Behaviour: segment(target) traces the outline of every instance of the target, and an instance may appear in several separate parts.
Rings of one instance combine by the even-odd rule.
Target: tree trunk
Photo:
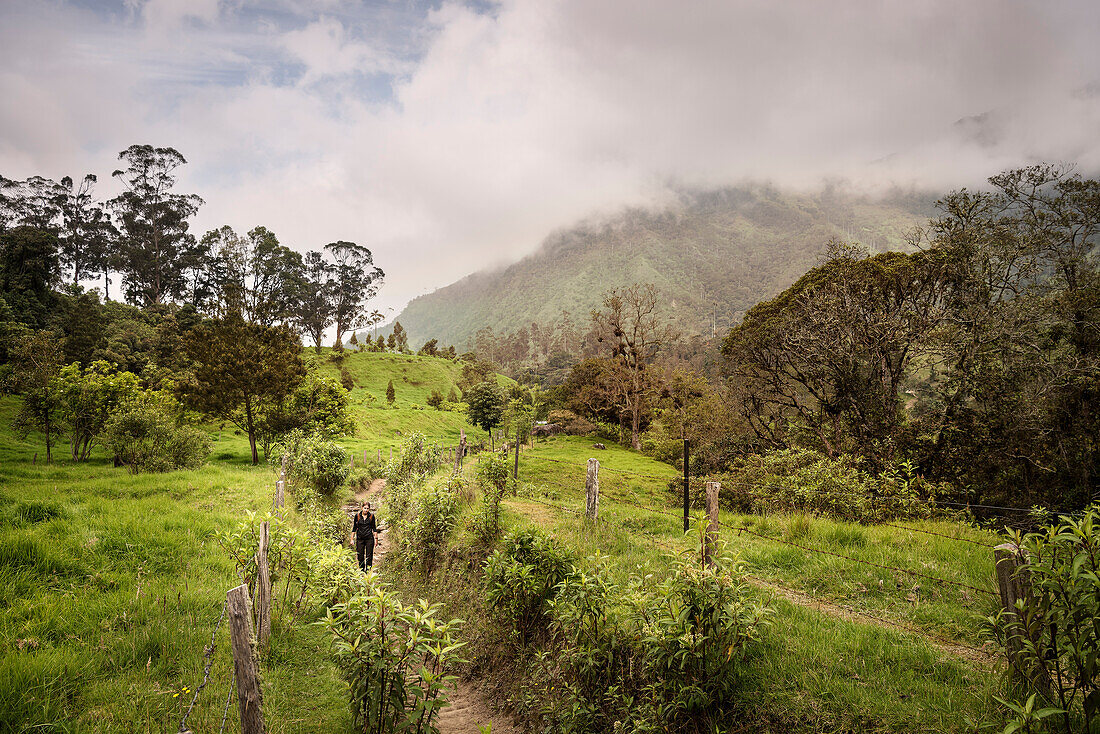
[[[640,439],[640,411],[637,405],[632,410],[631,443],[631,447],[636,450],[641,450]]]
[[[246,423],[251,452],[252,461],[253,465],[258,465],[259,461],[256,442],[255,431],[251,402],[250,398],[246,397],[245,403],[246,411]]]

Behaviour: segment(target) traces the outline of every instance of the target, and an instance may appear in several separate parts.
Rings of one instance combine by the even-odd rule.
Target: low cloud
[[[148,1],[95,9],[61,3],[5,6],[0,12],[0,169],[6,176],[110,174],[116,152],[137,141],[177,147],[190,161],[179,186],[207,199],[196,227],[266,225],[294,248],[314,248],[339,238],[370,246],[388,275],[382,300],[392,307],[474,270],[531,252],[548,232],[596,212],[656,202],[677,186],[717,186],[754,178],[802,188],[840,177],[867,188],[898,183],[944,189],[974,185],[1003,168],[1041,160],[1069,160],[1087,171],[1100,171],[1100,6],[1090,2],[1049,3],[994,0],[913,3],[729,2],[668,3],[662,0],[619,2],[512,0],[487,6],[323,1],[306,10],[290,3]]]

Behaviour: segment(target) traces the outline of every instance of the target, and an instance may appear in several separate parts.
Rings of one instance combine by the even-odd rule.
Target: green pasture
[[[766,633],[745,667],[743,701],[747,719],[767,731],[973,731],[976,722],[1000,720],[992,695],[1000,695],[1003,684],[1002,663],[982,630],[983,619],[994,612],[992,549],[984,546],[997,540],[990,533],[946,520],[899,523],[915,530],[841,522],[816,517],[736,515],[722,512],[721,553],[749,573],[748,594],[775,609]],[[521,449],[517,493],[504,501],[506,527],[534,525],[551,534],[587,563],[597,563],[622,581],[632,572],[659,578],[669,573],[673,562],[699,562],[701,512],[693,509],[689,533],[683,533],[682,513],[667,485],[678,472],[641,454],[606,442],[606,450],[594,449],[592,438],[554,437]],[[585,469],[589,457],[600,460],[600,522],[594,527],[583,520]],[[783,587],[802,596],[801,604],[752,581]],[[470,595],[454,591],[454,581],[444,579],[449,595],[469,605]],[[974,590],[906,574],[906,570],[971,586]],[[846,556],[854,560],[796,548],[789,543]],[[415,583],[418,594],[432,594],[432,584]],[[470,541],[461,530],[454,543],[460,546]],[[458,616],[473,614],[456,608],[447,610]],[[476,461],[465,469],[472,478],[476,472]],[[762,538],[730,528],[746,527]],[[926,529],[949,537],[916,532]],[[858,561],[899,569],[881,569]]]

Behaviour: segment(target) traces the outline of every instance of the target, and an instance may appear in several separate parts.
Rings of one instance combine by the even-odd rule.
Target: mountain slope
[[[511,331],[533,322],[546,323],[560,319],[564,309],[582,324],[608,288],[649,281],[661,288],[674,321],[685,335],[719,333],[737,322],[750,306],[781,291],[817,261],[830,237],[863,242],[875,251],[904,248],[906,234],[931,216],[933,196],[898,194],[875,201],[828,189],[815,195],[788,194],[766,186],[745,186],[702,193],[684,193],[676,204],[659,211],[629,210],[612,218],[591,222],[551,235],[535,253],[499,271],[477,273],[410,302],[398,317],[414,348],[433,336],[445,344],[468,345],[478,329],[489,325],[498,333]]]

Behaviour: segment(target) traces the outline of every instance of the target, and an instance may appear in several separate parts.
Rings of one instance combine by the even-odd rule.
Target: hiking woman
[[[375,533],[379,532],[376,519],[369,502],[364,502],[353,520],[353,533],[355,537],[356,550],[358,563],[364,573],[372,566],[375,543]]]

